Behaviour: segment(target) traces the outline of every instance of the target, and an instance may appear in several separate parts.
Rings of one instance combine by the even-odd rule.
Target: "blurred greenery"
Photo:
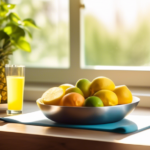
[[[116,34],[111,34],[102,24],[98,19],[91,15],[86,15],[85,18],[85,49],[85,63],[88,67],[88,65],[92,66],[97,65],[120,66],[138,66],[149,65],[150,63],[150,25],[147,20],[144,21],[139,24],[137,29],[135,30],[137,31],[128,31],[130,32],[124,31],[120,26],[115,33]]]
[[[30,27],[37,27],[35,23],[32,19],[28,19],[22,20],[20,18],[17,14],[12,11],[15,7],[15,5],[13,4],[9,4],[2,0],[0,0],[0,31],[1,35],[0,37],[0,41],[4,40],[10,42],[12,46],[12,50],[10,54],[16,50],[19,49],[29,52],[31,51],[31,48],[26,37],[26,33],[27,34],[31,35],[31,33],[26,31]],[[29,23],[26,23],[27,22]]]
[[[146,66],[150,65],[150,23],[146,20],[141,21],[134,30],[126,31],[120,26],[117,29],[113,34],[109,32],[103,24],[94,16],[88,14],[84,18],[84,34],[85,32],[84,53],[85,55],[83,59],[85,66],[105,65],[114,66]],[[33,30],[25,30],[25,32],[29,32],[28,36],[32,37],[30,32],[34,35],[33,40],[31,44],[32,49],[32,53],[29,55],[24,52],[20,51],[15,52],[13,60],[16,64],[22,62],[23,62],[27,65],[31,66],[31,65],[39,67],[68,67],[69,65],[69,20],[65,21],[59,20],[64,12],[61,10],[55,10],[54,5],[59,5],[60,0],[53,1],[27,0],[23,0],[16,8],[18,14],[22,17],[28,16],[34,19],[40,27],[40,30],[37,31]],[[31,22],[34,27],[34,23],[28,19],[24,19],[24,25],[30,25]],[[14,15],[11,20],[17,20],[18,18],[18,17]],[[25,33],[21,32],[19,33],[23,35]],[[20,59],[15,60],[16,57]]]
[[[32,51],[29,55],[24,52],[20,51],[15,52],[15,54],[12,59],[12,61],[16,64],[21,62],[27,66],[42,67],[68,67],[69,65],[69,25],[68,20],[66,21],[59,20],[61,9],[59,13],[59,11],[55,10],[54,6],[57,4],[57,0],[56,1],[28,0],[22,1],[24,0],[22,0],[20,4],[16,7],[16,11],[23,19],[26,15],[34,19],[40,28],[41,29],[36,31],[34,30],[29,30],[34,36],[32,41],[31,44]],[[24,20],[24,24],[27,25],[29,20]],[[17,56],[18,60],[15,59]],[[68,16],[68,11],[67,14]]]

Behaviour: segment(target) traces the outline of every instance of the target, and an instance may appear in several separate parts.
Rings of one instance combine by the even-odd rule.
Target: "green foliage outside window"
[[[122,25],[119,24],[117,30],[114,34],[111,34],[105,27],[98,19],[91,15],[86,15],[85,18],[84,22],[85,32],[85,62],[86,66],[104,65],[113,66],[149,66],[150,64],[150,23],[147,17],[144,21],[142,21],[136,26],[134,30],[125,31],[122,26]]]
[[[19,14],[14,13],[13,10],[15,7],[15,5],[13,4],[9,4],[2,0],[0,0],[0,36],[1,48],[2,46],[2,45],[10,43],[11,47],[11,53],[16,50],[19,49],[29,52],[31,51],[31,48],[29,43],[27,39],[27,36],[31,38],[32,38],[32,35],[29,30],[30,27],[34,28],[38,28],[33,20],[29,18],[23,20],[17,15]]]

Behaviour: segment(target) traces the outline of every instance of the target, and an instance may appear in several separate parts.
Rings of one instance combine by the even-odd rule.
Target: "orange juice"
[[[13,110],[17,111],[18,110],[22,110],[23,106],[23,101],[24,85],[24,77],[22,76],[7,76],[7,92],[8,106],[8,110]]]

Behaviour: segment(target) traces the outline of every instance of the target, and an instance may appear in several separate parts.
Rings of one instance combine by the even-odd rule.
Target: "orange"
[[[99,97],[102,101],[105,107],[106,106],[114,106],[118,104],[118,99],[117,95],[113,92],[109,90],[101,90],[97,92],[93,95]]]
[[[118,104],[127,104],[132,102],[132,95],[131,91],[126,87],[128,86],[122,85],[121,86],[117,86],[114,90],[113,92],[117,95],[118,99]]]
[[[63,89],[59,87],[54,87],[49,89],[45,92],[44,93],[41,98],[43,100],[41,100],[44,104],[51,105],[59,105],[61,99],[64,95],[65,93]]]
[[[71,93],[66,94],[63,98],[62,97],[60,104],[61,102],[61,106],[72,106],[79,107],[83,106],[85,101],[84,97],[80,94],[78,93],[73,92]]]
[[[110,79],[106,77],[101,76],[96,78],[91,82],[90,89],[90,95],[95,95],[93,94],[100,90],[108,90],[113,91],[115,89],[115,85],[113,81]]]

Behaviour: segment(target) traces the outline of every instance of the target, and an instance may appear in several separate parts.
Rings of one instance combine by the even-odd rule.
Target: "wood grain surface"
[[[40,136],[34,135],[27,135],[19,133],[7,133],[1,132],[0,135],[3,138],[0,138],[0,149],[3,150],[45,150],[43,149],[52,150],[101,150],[99,149],[109,150],[149,150],[150,148],[149,146],[133,145],[123,144],[117,143],[119,144],[107,142],[92,141],[75,139],[53,137]]]

